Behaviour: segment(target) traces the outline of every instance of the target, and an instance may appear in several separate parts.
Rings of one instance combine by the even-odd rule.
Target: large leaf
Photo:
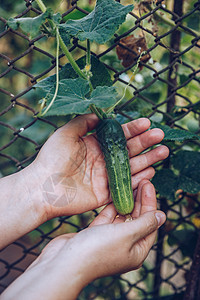
[[[104,87],[98,86],[91,94],[91,96],[88,96],[90,89],[88,81],[81,78],[74,79],[64,79],[60,80],[59,85],[58,93],[56,98],[52,106],[46,115],[48,116],[57,115],[81,114],[90,112],[89,107],[92,103],[102,108],[106,108],[112,105],[116,102],[116,98],[117,94],[114,87],[108,87],[104,86]],[[52,86],[48,94],[47,106],[53,97],[55,89]]]
[[[200,190],[200,153],[192,151],[188,151],[184,150],[186,151],[179,151],[172,159],[172,163],[175,169],[179,170],[179,180],[178,182],[179,188],[186,192],[193,193],[198,193]]]
[[[159,123],[155,122],[153,122],[151,126],[151,128],[159,128],[163,130],[165,135],[164,140],[167,141],[177,141],[181,142],[185,140],[200,139],[200,137],[196,134],[193,133],[189,131],[178,129],[174,129],[166,125],[163,125]]]
[[[184,150],[179,152],[173,156],[171,161],[176,173],[169,169],[164,169],[157,171],[152,181],[161,196],[165,197],[170,200],[175,200],[175,193],[179,188],[185,192],[192,193],[198,193],[200,190],[200,153],[193,151],[188,151]]]
[[[91,71],[92,73],[91,82],[94,88],[98,86],[110,86],[112,85],[112,81],[109,73],[105,66],[95,57],[91,55]],[[68,78],[74,79],[79,77],[78,76],[72,67],[69,63],[62,67],[62,68],[59,73],[59,78],[60,80]],[[56,75],[52,75],[44,79],[37,83],[34,87],[38,88],[42,88],[42,89],[47,91],[48,93],[49,89],[51,89],[54,84],[55,86],[56,79]],[[78,65],[81,69],[83,69],[86,63],[86,58],[85,56],[76,61]],[[41,96],[45,96],[45,93],[44,95]]]
[[[175,193],[178,188],[177,183],[178,179],[176,175],[174,174],[172,170],[168,169],[162,169],[158,171],[157,171],[153,179],[152,178],[152,183],[153,183],[156,189],[162,197],[164,197],[170,200],[174,200],[175,198]]]
[[[53,13],[51,9],[47,9],[45,12],[36,17],[32,18],[31,17],[19,18],[13,19],[15,18],[11,18],[7,21],[7,25],[14,30],[16,30],[20,27],[22,31],[30,35],[31,39],[32,38],[38,35],[39,32],[42,24],[44,23],[47,18],[52,19],[56,22],[58,23],[61,21],[61,17],[60,14],[53,15]]]
[[[69,20],[64,24],[59,25],[60,31],[64,37],[65,43],[69,43],[71,37],[78,37],[82,41],[87,40],[94,41],[100,44],[103,44],[110,39],[118,28],[120,24],[124,22],[127,14],[133,9],[133,5],[124,6],[114,0],[97,0],[95,8],[92,12],[83,18],[79,20]]]

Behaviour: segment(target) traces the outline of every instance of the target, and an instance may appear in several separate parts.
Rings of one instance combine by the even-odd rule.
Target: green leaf
[[[93,11],[89,14],[83,18],[79,20],[69,20],[64,24],[60,24],[59,26],[62,37],[65,35],[65,41],[68,45],[71,37],[78,37],[82,41],[87,39],[98,43],[103,44],[109,40],[114,34],[118,28],[120,24],[124,22],[127,14],[133,9],[133,5],[124,6],[117,2],[113,0],[97,0],[96,5]]]
[[[179,245],[179,247],[184,257],[187,256],[193,258],[194,252],[195,249],[198,236],[197,232],[191,229],[183,229],[179,230],[176,230],[169,232],[168,239],[168,243],[170,246]]]
[[[46,12],[38,16],[33,18],[29,17],[23,18],[19,18],[13,19],[15,18],[11,18],[7,21],[7,25],[14,30],[16,30],[20,27],[22,31],[30,35],[31,37],[32,38],[36,36],[39,33],[41,25],[44,23],[47,18],[51,17],[52,13],[53,12],[49,9],[47,9]]]
[[[156,174],[152,180],[152,182],[155,186],[161,196],[165,197],[170,200],[175,200],[175,193],[179,188],[185,192],[192,193],[198,193],[200,190],[200,154],[199,152],[182,150],[178,152],[172,157],[171,162],[177,174],[176,174],[170,169],[163,169],[156,172]]]
[[[200,101],[198,101],[198,102],[194,104],[193,108],[193,112],[199,112],[200,108]]]
[[[178,180],[177,176],[174,174],[172,170],[168,169],[164,169],[157,171],[155,175],[152,180],[152,182],[154,185],[156,189],[162,197],[165,197],[170,200],[174,200],[175,198],[175,193],[178,188],[177,184]]]
[[[91,57],[91,71],[92,73],[91,82],[94,88],[98,86],[110,86],[112,85],[112,81],[109,73],[104,64],[99,61],[96,57],[92,56]],[[79,77],[72,67],[69,63],[62,67],[62,68],[59,72],[59,78],[60,80],[68,78],[74,79]],[[55,83],[56,81],[56,75],[52,75],[38,82],[34,87],[38,88],[42,88],[42,89],[47,91],[48,92]],[[78,65],[81,69],[84,69],[86,62],[86,58],[85,56],[76,61]],[[45,94],[41,95],[45,97]]]
[[[179,179],[178,186],[180,190],[181,188],[184,192],[193,193],[198,193],[200,190],[200,167],[199,169],[200,163],[200,153],[193,151],[188,151],[184,150],[186,151],[180,151],[173,157],[172,158],[172,163],[175,169],[179,170]]]
[[[56,25],[60,24],[60,23],[62,19],[62,17],[60,13],[57,13],[52,15],[52,19]]]
[[[165,135],[164,140],[167,141],[177,141],[181,142],[185,140],[189,140],[200,139],[200,138],[198,135],[186,130],[176,129],[174,129],[166,125],[162,125],[162,124],[156,122],[152,122],[151,128],[159,128],[163,130]]]
[[[179,180],[178,185],[180,190],[181,189],[185,192],[189,193],[194,194],[198,193],[200,190],[200,183],[198,183],[195,179],[191,178],[188,176],[181,175],[179,176]]]
[[[106,108],[112,105],[116,102],[116,98],[117,94],[114,87],[97,87],[91,94],[91,96],[88,96],[90,89],[88,81],[81,78],[74,79],[63,79],[59,81],[59,87],[57,96],[51,108],[46,114],[46,116],[60,115],[79,114],[90,113],[89,107],[92,103],[102,108]],[[55,87],[54,87],[49,90],[48,96],[47,105],[49,104],[54,95]],[[46,92],[49,87],[43,87]]]

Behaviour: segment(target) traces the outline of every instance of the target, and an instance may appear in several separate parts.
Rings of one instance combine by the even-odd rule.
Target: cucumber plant
[[[9,19],[7,25],[14,29],[20,28],[27,33],[32,39],[41,31],[48,36],[54,36],[57,44],[56,53],[56,74],[48,77],[38,82],[34,87],[39,89],[43,93],[43,97],[40,101],[41,104],[39,116],[52,116],[71,115],[71,117],[81,114],[92,112],[96,114],[100,120],[97,130],[97,137],[104,155],[107,170],[110,189],[114,204],[119,214],[126,215],[132,212],[134,204],[131,182],[131,176],[128,153],[126,145],[126,140],[121,126],[113,117],[113,109],[120,103],[124,97],[125,93],[121,99],[117,99],[117,93],[116,88],[112,85],[112,81],[110,75],[105,67],[98,59],[91,55],[90,44],[92,42],[100,44],[104,44],[111,39],[118,28],[125,20],[128,13],[132,11],[133,5],[123,5],[113,0],[97,0],[96,5],[93,11],[81,19],[77,20],[68,20],[62,24],[62,16],[58,13],[54,14],[51,9],[47,8],[41,0],[35,0],[43,13],[34,18],[27,18]],[[86,55],[76,62],[68,48],[73,37],[86,42]],[[68,60],[70,62],[59,71],[59,53],[60,47]],[[135,68],[136,69],[143,53],[141,53]]]

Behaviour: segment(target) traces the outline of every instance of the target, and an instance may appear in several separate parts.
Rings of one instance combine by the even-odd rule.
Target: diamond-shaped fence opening
[[[118,117],[123,122],[144,116],[150,118],[152,122],[161,123],[175,129],[185,129],[196,134],[199,134],[200,110],[200,91],[199,87],[200,79],[200,1],[167,0],[163,1],[124,1],[123,5],[134,3],[134,10],[128,14],[126,22],[106,45],[93,45],[91,51],[108,69],[122,97],[124,88],[128,85],[124,101],[114,109]],[[33,90],[32,86],[44,78],[55,73],[56,61],[55,53],[56,45],[54,37],[48,39],[43,33],[31,38],[20,29],[13,30],[7,26],[7,19],[13,18],[39,16],[41,12],[34,1],[18,1],[10,7],[8,2],[3,1],[0,20],[0,93],[1,97],[0,110],[0,130],[1,134],[0,149],[0,176],[6,176],[27,167],[35,158],[42,145],[53,131],[68,121],[65,117],[57,118],[37,117],[39,108],[37,95]],[[199,194],[177,189],[176,197],[172,199],[170,193],[164,195],[158,193],[159,206],[167,215],[167,223],[159,229],[157,240],[143,266],[136,271],[97,280],[85,288],[80,295],[80,299],[198,299],[200,272],[199,268],[200,246]],[[49,241],[60,234],[71,232],[77,232],[86,227],[98,212],[92,211],[78,216],[56,218],[47,222],[0,252],[0,288],[1,292],[30,265]],[[63,20],[81,18],[94,9],[95,1],[87,0],[62,1],[58,9],[57,2],[51,0],[48,5],[61,12]],[[199,151],[199,139],[178,141],[174,140],[170,142],[166,141],[172,155],[181,150]],[[76,191],[76,187],[68,188],[67,182],[60,182],[51,177],[44,187],[44,192],[50,194],[56,190],[56,184],[62,184],[69,201]],[[70,50],[77,60],[86,53],[85,44],[74,37]],[[168,160],[155,166],[157,170],[172,168]],[[60,51],[59,62],[61,67],[68,61]],[[180,170],[175,168],[175,175],[181,175]],[[135,74],[134,79],[129,83],[134,70]],[[141,51],[145,51],[144,57],[140,57]],[[63,202],[58,196],[58,201]]]

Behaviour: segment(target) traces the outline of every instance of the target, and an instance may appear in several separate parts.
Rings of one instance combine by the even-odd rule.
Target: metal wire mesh
[[[184,122],[189,116],[196,120],[200,120],[200,113],[198,109],[200,71],[198,58],[200,45],[198,32],[192,28],[192,18],[198,19],[200,7],[200,1],[193,1],[189,3],[180,0],[176,1],[134,1],[135,9],[129,14],[128,21],[129,27],[119,31],[107,46],[92,48],[92,53],[101,60],[112,74],[113,80],[121,88],[128,84],[130,71],[137,63],[139,55],[135,47],[135,37],[145,40],[146,61],[141,59],[135,81],[128,86],[132,98],[117,107],[116,113],[123,117],[131,120],[143,116],[156,120],[163,118],[166,124],[175,128],[185,128]],[[1,175],[5,176],[26,167],[35,158],[43,143],[54,130],[66,122],[66,118],[45,118],[37,117],[38,103],[31,92],[33,86],[37,81],[54,72],[56,61],[54,54],[54,43],[48,44],[49,50],[44,44],[45,36],[41,34],[32,40],[20,30],[9,29],[6,25],[7,20],[2,16],[0,20],[1,26],[0,40],[1,58],[0,74],[2,83],[0,90],[2,100],[0,106],[1,149],[0,158]],[[100,279],[90,284],[80,295],[80,299],[161,299],[163,295],[175,295],[176,299],[182,299],[189,279],[189,272],[192,262],[193,256],[183,256],[183,245],[179,242],[169,245],[168,241],[175,229],[186,224],[193,229],[193,241],[197,241],[199,237],[198,227],[192,220],[193,216],[197,216],[200,207],[198,195],[181,193],[176,201],[172,202],[164,198],[159,199],[160,208],[168,214],[168,221],[159,231],[157,243],[153,247],[147,260],[140,270],[123,275]],[[90,212],[79,216],[79,222],[72,217],[61,217],[50,221],[0,252],[0,290],[3,291],[32,262],[49,240],[62,233],[78,231],[86,227],[92,217],[97,212]],[[65,11],[61,17],[67,17],[78,11],[83,15],[88,13],[81,0],[61,2]],[[16,17],[35,16],[41,14],[34,2],[25,0],[23,10]],[[83,43],[74,38],[71,49],[77,58],[83,55],[86,50]],[[116,47],[132,59],[132,63],[123,67],[116,55]],[[186,141],[171,148],[173,152],[188,146]],[[134,40],[134,45],[127,45],[124,39],[129,36]],[[198,150],[199,145],[198,141],[193,141],[189,144]],[[60,66],[66,63],[65,58],[60,54]],[[187,205],[182,206],[183,200],[187,201]],[[89,5],[93,8],[93,1],[89,1]],[[127,5],[130,1],[120,1]],[[200,273],[197,269],[196,275]]]

